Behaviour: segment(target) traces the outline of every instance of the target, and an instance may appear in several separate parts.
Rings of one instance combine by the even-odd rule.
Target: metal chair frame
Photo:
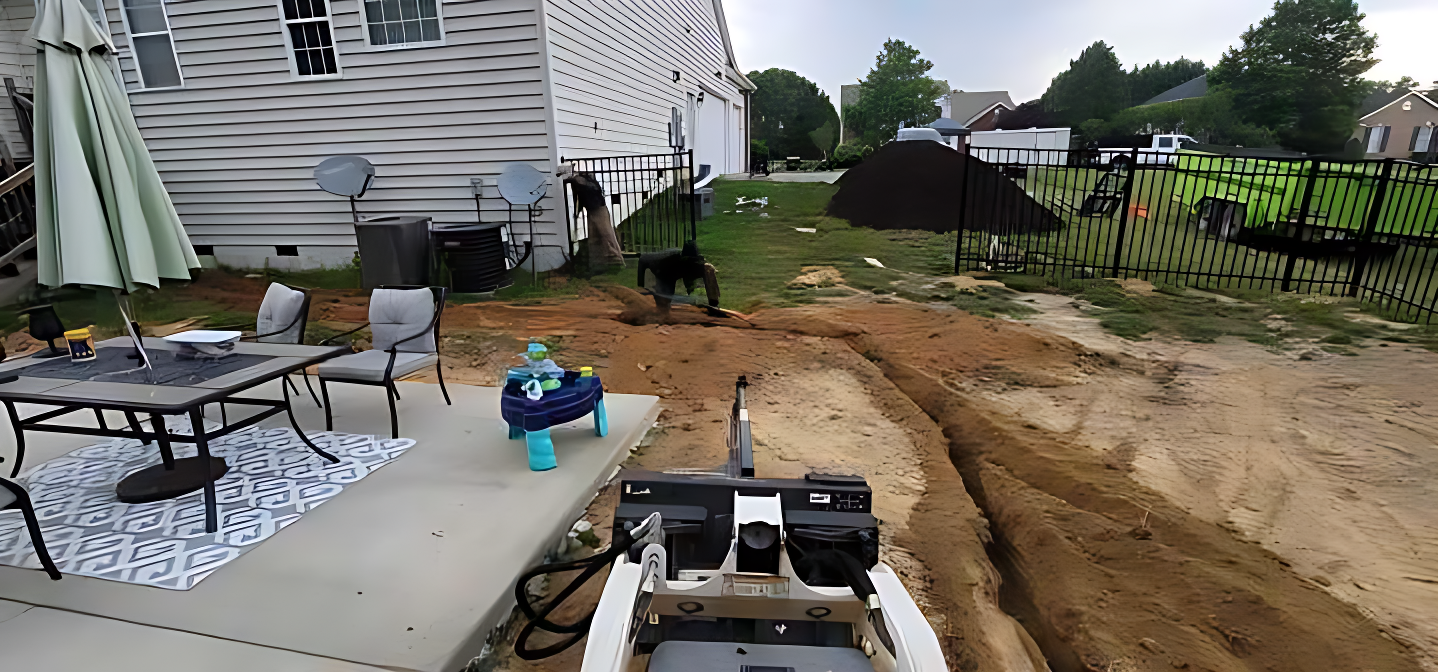
[[[301,307],[290,323],[283,328],[268,333],[242,337],[240,340],[253,341],[286,333],[296,326],[300,324],[300,339],[299,343],[303,344],[305,331],[307,327],[312,298],[311,290],[307,288],[276,283],[289,289],[301,292],[304,296]],[[318,406],[322,405],[311,384],[307,371],[302,371],[302,376],[312,398]],[[299,397],[299,391],[288,375],[282,379],[287,386]]]
[[[34,508],[27,491],[21,485],[0,477],[0,486],[9,491],[16,497],[15,501],[0,509],[18,509],[22,513],[36,553],[47,575],[53,580],[59,581],[62,576],[46,549]]]
[[[452,405],[442,374],[442,363],[439,359],[439,326],[449,291],[447,287],[437,286],[403,285],[382,285],[375,289],[429,289],[436,297],[435,311],[430,323],[421,331],[398,341],[384,351],[390,355],[382,381],[370,381],[342,378],[328,379],[318,374],[326,417],[326,431],[333,431],[333,421],[331,405],[327,389],[327,382],[345,383],[385,387],[387,391],[392,433],[393,438],[398,438],[398,423],[396,402],[400,397],[392,375],[394,365],[399,352],[398,345],[432,333],[435,339],[436,371],[439,385],[447,405]],[[370,326],[369,321],[356,328],[324,339],[319,345],[326,345],[335,339],[355,333]]]

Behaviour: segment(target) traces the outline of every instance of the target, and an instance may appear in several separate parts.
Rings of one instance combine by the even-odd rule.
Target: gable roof
[[[1394,99],[1387,104],[1367,114],[1360,118],[1360,122],[1410,97],[1415,97],[1419,100],[1424,102],[1438,110],[1438,103],[1416,90],[1410,90],[1409,92]]]
[[[1142,104],[1147,105],[1201,97],[1205,96],[1207,92],[1206,74],[1183,83],[1157,95]]]
[[[967,126],[971,125],[974,120],[988,113],[995,107],[1001,105],[1007,109],[1012,110],[1016,107],[1007,91],[966,92],[962,91],[952,91],[950,95],[950,113],[949,117]]]
[[[713,0],[716,21],[723,44],[727,61],[725,69],[726,76],[743,91],[753,91],[758,88],[752,81],[748,79],[738,67],[723,8],[722,0]]]
[[[1378,90],[1364,98],[1358,109],[1358,115],[1360,119],[1384,107],[1402,97],[1407,93],[1406,89],[1398,88],[1386,91],[1384,90]]]

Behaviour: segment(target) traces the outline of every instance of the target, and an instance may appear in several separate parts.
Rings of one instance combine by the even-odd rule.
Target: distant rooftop
[[[1208,89],[1206,75],[1202,75],[1161,93],[1142,104],[1149,105],[1202,97],[1206,95]]]
[[[949,117],[966,125],[971,125],[976,118],[993,108],[997,104],[1002,104],[1006,109],[1013,110],[1016,106],[1007,91],[994,91],[968,92],[956,90],[949,93]]]

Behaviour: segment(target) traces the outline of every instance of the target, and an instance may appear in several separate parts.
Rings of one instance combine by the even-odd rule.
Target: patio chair
[[[256,318],[256,334],[240,339],[264,343],[303,344],[312,297],[308,289],[288,286],[278,283],[271,283],[263,299]],[[307,371],[301,371],[308,390],[318,407],[321,403],[310,382]],[[288,375],[283,380],[298,397],[299,391]]]
[[[398,424],[396,402],[400,397],[394,380],[434,364],[439,380],[439,385],[447,405],[452,405],[443,380],[437,346],[437,334],[448,291],[445,287],[381,286],[372,292],[369,307],[370,323],[321,341],[322,345],[366,327],[371,329],[373,349],[332,359],[319,365],[318,372],[326,416],[326,431],[333,431],[333,416],[326,383],[340,382],[386,387],[393,437],[398,439]]]
[[[62,576],[50,556],[45,546],[33,505],[25,489],[18,484],[0,477],[0,510],[18,509],[22,513],[35,551],[45,571],[52,580],[60,580]]]

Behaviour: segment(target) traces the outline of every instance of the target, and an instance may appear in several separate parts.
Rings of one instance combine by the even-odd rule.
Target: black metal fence
[[[672,154],[635,155],[588,158],[561,158],[561,164],[573,164],[575,174],[589,174],[601,186],[623,250],[627,254],[637,254],[678,247],[697,236],[696,211],[693,182],[693,154],[691,150]],[[566,205],[570,215],[570,239],[572,247],[588,236],[588,214],[576,201],[570,189],[565,189]]]
[[[1129,151],[1117,153],[1011,149],[975,149],[973,155],[1023,189],[1023,195],[993,179],[963,179],[958,193],[960,222],[954,270],[991,270],[1066,277],[1140,277],[1158,283],[1217,288],[1244,288],[1353,296],[1376,303],[1394,319],[1432,323],[1438,302],[1438,166],[1399,160],[1342,161],[1319,158],[1261,158]],[[1032,199],[1019,207],[976,208],[964,205],[999,199]]]

